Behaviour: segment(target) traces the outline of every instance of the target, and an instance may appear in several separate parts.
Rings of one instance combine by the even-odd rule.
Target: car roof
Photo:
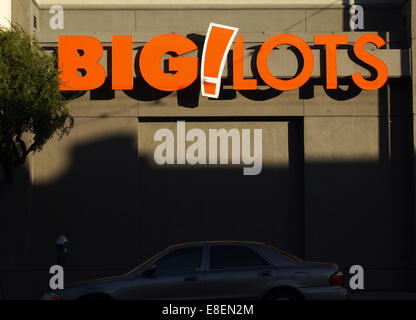
[[[175,244],[168,247],[167,249],[184,246],[195,245],[200,245],[219,244],[252,244],[264,246],[267,246],[267,244],[261,242],[249,241],[229,240],[225,240],[221,241],[215,240],[217,241],[200,241],[183,243]]]

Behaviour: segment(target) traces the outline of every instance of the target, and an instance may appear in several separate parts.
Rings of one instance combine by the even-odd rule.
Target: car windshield
[[[287,252],[283,250],[277,248],[273,246],[269,245],[268,247],[269,247],[275,251],[276,251],[280,254],[285,256],[293,260],[300,262],[302,261],[302,259]]]
[[[139,269],[144,265],[146,264],[153,259],[154,259],[162,254],[167,250],[170,248],[167,248],[165,249],[148,259],[143,262],[139,265],[133,269],[127,272],[126,275],[127,275],[131,274],[135,272]]]

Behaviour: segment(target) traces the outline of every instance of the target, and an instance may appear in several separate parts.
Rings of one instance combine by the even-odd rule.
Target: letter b
[[[64,91],[77,90],[92,90],[98,88],[104,83],[106,76],[105,69],[98,62],[101,58],[103,54],[103,48],[98,39],[88,36],[60,36],[58,40],[58,50],[60,74],[61,80],[60,90]],[[77,75],[79,70],[83,70],[86,74],[82,76]]]

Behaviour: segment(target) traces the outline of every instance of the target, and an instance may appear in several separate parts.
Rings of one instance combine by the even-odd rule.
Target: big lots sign
[[[198,78],[198,57],[182,57],[180,56],[198,49],[196,44],[188,38],[177,34],[165,34],[153,38],[145,45],[140,54],[139,64],[140,72],[147,83],[157,89],[165,91],[175,91],[183,89],[192,84]],[[314,68],[314,59],[312,51],[306,42],[297,36],[289,34],[277,34],[264,42],[258,53],[256,62],[258,73],[266,84],[275,89],[282,91],[294,90],[305,84],[311,76]],[[98,63],[103,54],[103,47],[97,39],[89,36],[60,36],[58,42],[59,65],[61,70],[61,90],[92,90],[98,88],[104,83],[106,76],[105,69]],[[218,98],[222,75],[227,56],[238,32],[237,28],[211,23],[205,40],[201,63],[201,90],[203,96]],[[376,90],[384,85],[388,77],[388,70],[384,62],[365,50],[365,44],[374,43],[380,49],[386,42],[379,36],[375,34],[364,34],[355,41],[353,49],[356,58],[376,70],[377,76],[373,79],[366,79],[359,73],[352,74],[352,79],[359,88],[366,90]],[[117,90],[133,90],[133,77],[132,36],[112,36],[112,89]],[[279,79],[272,74],[268,67],[268,58],[273,48],[283,44],[295,46],[303,57],[303,68],[293,79]],[[326,89],[337,89],[337,45],[348,45],[348,35],[314,35],[314,45],[324,45],[326,54]],[[257,90],[257,79],[244,79],[243,60],[243,37],[241,34],[236,40],[233,47],[233,87],[237,90]],[[169,72],[165,72],[160,64],[166,53],[175,53],[176,55],[169,58]],[[87,72],[82,77],[78,73],[79,68]]]

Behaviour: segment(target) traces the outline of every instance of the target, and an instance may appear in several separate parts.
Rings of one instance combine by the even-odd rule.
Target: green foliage
[[[10,29],[0,28],[0,161],[10,181],[11,170],[16,166],[23,165],[29,153],[40,150],[45,143],[56,133],[61,138],[69,132],[73,125],[73,119],[70,114],[65,101],[59,90],[60,81],[56,55],[47,52],[41,48],[36,39],[32,37],[19,26],[13,25]],[[30,138],[30,143],[26,144],[22,137],[27,134]]]

